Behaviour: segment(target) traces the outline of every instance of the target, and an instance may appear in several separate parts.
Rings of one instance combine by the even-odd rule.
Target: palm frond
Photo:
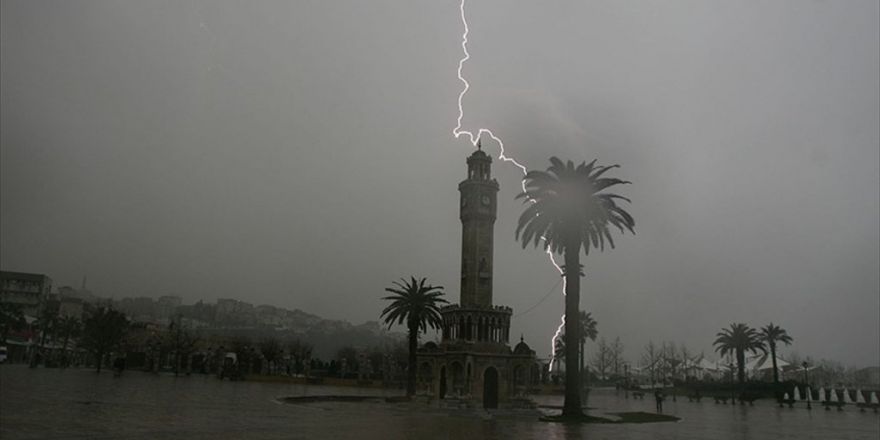
[[[516,196],[527,205],[520,216],[515,233],[516,238],[524,248],[529,245],[536,247],[543,241],[544,248],[556,253],[562,253],[567,246],[583,246],[587,255],[591,249],[604,250],[606,243],[613,249],[615,245],[608,225],[615,227],[622,233],[634,233],[635,222],[632,216],[616,203],[619,199],[630,203],[630,199],[620,195],[602,192],[605,188],[631,182],[611,177],[602,177],[611,170],[619,167],[619,165],[602,166],[596,164],[596,160],[575,165],[572,161],[564,162],[557,157],[550,157],[550,165],[546,171],[529,171],[524,178],[524,191]],[[571,242],[571,237],[577,237],[577,243]]]

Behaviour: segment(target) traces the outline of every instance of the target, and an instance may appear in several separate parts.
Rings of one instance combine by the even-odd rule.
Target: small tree
[[[276,338],[270,337],[262,340],[259,345],[260,352],[267,363],[267,370],[270,375],[274,373],[277,368],[277,363],[283,354],[283,350],[279,342]]]
[[[610,347],[603,337],[601,338],[598,343],[596,352],[593,354],[592,364],[598,375],[601,380],[607,379],[607,374],[609,370],[610,362]]]
[[[96,372],[100,373],[105,356],[120,347],[123,341],[129,326],[129,322],[124,314],[118,311],[105,307],[101,307],[96,310],[85,320],[82,344],[95,358],[97,366]]]
[[[645,347],[641,359],[641,364],[649,370],[650,378],[652,385],[656,382],[657,373],[661,359],[661,352],[653,342],[654,341],[650,341]]]
[[[296,373],[302,372],[308,379],[311,366],[311,358],[314,347],[310,343],[296,339],[288,343],[288,350],[290,354],[294,359],[294,365]]]
[[[68,360],[66,353],[68,349],[68,345],[71,339],[79,337],[82,331],[82,322],[74,316],[65,316],[58,319],[58,332],[63,338],[63,349],[65,354],[63,358],[65,368],[67,366]]]
[[[663,342],[661,350],[662,363],[664,369],[663,374],[663,378],[677,378],[679,372],[679,368],[683,363],[673,342]]]
[[[356,372],[358,367],[357,351],[354,347],[348,346],[344,346],[337,351],[336,359],[340,368],[340,377],[343,378],[349,373]]]
[[[682,343],[680,347],[679,355],[683,362],[684,378],[687,382],[691,376],[692,371],[694,367],[693,360],[689,351],[687,347]]]
[[[231,347],[231,351],[236,354],[236,365],[234,365],[234,370],[230,372],[230,376],[239,379],[243,378],[246,374],[250,374],[253,366],[255,354],[253,345],[250,339],[246,337],[238,337],[232,341]]]
[[[198,337],[184,321],[182,316],[178,315],[176,320],[172,320],[169,326],[164,343],[167,348],[168,352],[174,356],[174,371],[176,377],[179,373],[182,364],[195,350],[195,348],[199,341]]]
[[[5,343],[9,332],[12,331],[21,331],[26,325],[26,321],[20,306],[15,304],[7,303],[0,303],[0,343]]]
[[[57,308],[43,307],[36,322],[36,326],[40,331],[40,346],[44,347],[47,339],[57,333],[57,324],[59,317]]]

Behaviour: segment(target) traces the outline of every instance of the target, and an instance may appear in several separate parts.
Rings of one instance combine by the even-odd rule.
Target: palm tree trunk
[[[745,365],[744,355],[744,351],[740,350],[736,351],[738,370],[738,380],[741,386],[743,386],[745,381],[745,371],[744,369]]]
[[[579,416],[583,414],[580,396],[581,386],[580,374],[578,372],[578,347],[580,339],[579,305],[580,283],[579,242],[575,240],[568,240],[564,255],[565,263],[565,280],[566,284],[565,293],[565,352],[566,356],[565,395],[562,416]]]
[[[69,362],[68,351],[68,345],[71,333],[69,330],[65,333],[65,336],[64,341],[62,349],[63,357],[63,365],[61,365],[65,368],[67,367]]]
[[[407,386],[407,396],[412,396],[415,394],[416,382],[416,356],[417,346],[418,324],[409,323],[409,344],[408,363]]]
[[[775,344],[770,343],[770,348],[772,359],[773,374],[774,384],[778,384],[779,382],[777,362],[775,348]]]

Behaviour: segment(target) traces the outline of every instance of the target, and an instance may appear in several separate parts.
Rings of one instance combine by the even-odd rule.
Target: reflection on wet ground
[[[446,410],[421,404],[369,399],[360,402],[318,401],[305,404],[284,404],[279,398],[288,396],[329,395],[395,396],[402,391],[330,387],[310,385],[222,381],[206,376],[179,377],[130,372],[117,379],[107,372],[97,375],[91,370],[30,369],[19,365],[0,365],[0,439],[86,438],[187,439],[300,439],[327,438],[352,439],[496,439],[519,438],[559,439],[783,439],[877,439],[880,434],[880,416],[851,409],[840,412],[832,411],[780,408],[768,401],[757,401],[753,407],[722,405],[705,400],[700,403],[666,400],[665,413],[683,418],[678,423],[607,425],[569,425],[539,422],[532,411],[488,413],[484,411]],[[627,399],[613,390],[595,390],[590,397],[591,414],[654,410],[652,401]],[[561,405],[561,396],[536,396],[541,405]]]

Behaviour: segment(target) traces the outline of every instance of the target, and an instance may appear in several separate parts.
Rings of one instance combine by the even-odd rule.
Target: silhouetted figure
[[[125,368],[125,358],[121,356],[118,356],[114,361],[113,366],[114,372],[114,376],[118,376],[117,377],[121,375]]]
[[[658,389],[656,389],[654,394],[655,396],[656,405],[656,409],[658,413],[662,413],[663,411],[663,401],[665,398],[662,392],[662,390]]]
[[[36,368],[42,361],[42,357],[43,357],[41,352],[37,351],[31,358],[31,360],[29,366],[31,368]]]

